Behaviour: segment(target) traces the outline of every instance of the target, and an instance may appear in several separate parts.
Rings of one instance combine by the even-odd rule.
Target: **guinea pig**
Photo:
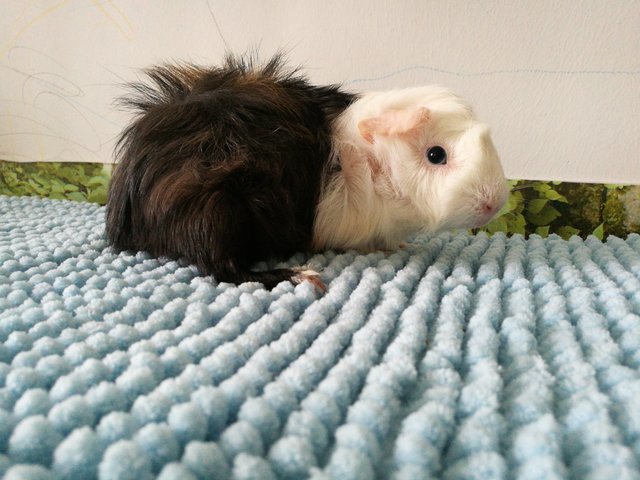
[[[396,249],[404,238],[416,231],[476,227],[487,223],[503,206],[509,190],[487,127],[476,121],[469,105],[445,89],[431,86],[362,94],[349,93],[336,86],[313,86],[297,70],[287,69],[280,54],[262,65],[253,59],[228,55],[220,67],[206,68],[185,64],[157,66],[146,71],[150,81],[131,84],[134,93],[122,101],[139,113],[121,135],[116,148],[116,164],[110,184],[106,212],[106,234],[114,250],[144,250],[161,257],[182,258],[195,265],[201,273],[231,283],[260,282],[269,290],[282,281],[310,281],[324,290],[318,273],[305,267],[259,271],[251,269],[258,261],[274,257],[285,257],[299,251],[321,251],[327,249]]]

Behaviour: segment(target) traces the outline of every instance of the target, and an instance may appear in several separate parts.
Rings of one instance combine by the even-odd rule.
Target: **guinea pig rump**
[[[212,274],[219,281],[235,282],[258,281],[270,289],[283,280],[299,281],[310,280],[318,287],[322,286],[316,273],[305,268],[252,271],[250,266],[269,257],[284,257],[310,248],[313,222],[324,168],[331,153],[331,120],[351,102],[353,96],[342,92],[336,87],[313,87],[303,78],[283,69],[278,56],[261,68],[240,59],[229,57],[221,68],[206,69],[184,66],[166,66],[148,70],[151,84],[133,84],[134,95],[125,99],[125,103],[138,109],[139,114],[123,133],[116,152],[118,160],[110,186],[106,220],[108,239],[116,250],[146,250],[156,256],[186,259],[206,275]]]

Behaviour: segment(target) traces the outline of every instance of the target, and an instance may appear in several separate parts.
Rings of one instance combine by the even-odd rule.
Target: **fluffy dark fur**
[[[249,268],[257,261],[275,256],[282,257],[310,247],[315,210],[322,181],[322,173],[331,153],[331,122],[355,99],[335,86],[321,87],[311,85],[295,71],[286,71],[279,55],[260,67],[253,61],[228,56],[221,67],[207,69],[190,65],[169,65],[152,68],[146,72],[152,83],[133,83],[134,95],[124,99],[125,104],[138,110],[140,114],[123,133],[116,148],[117,164],[110,184],[106,221],[107,238],[117,250],[145,250],[157,256],[186,259],[206,275],[213,274],[216,280],[232,282],[259,281],[270,289],[281,281],[295,278],[296,272],[288,269],[253,271]]]

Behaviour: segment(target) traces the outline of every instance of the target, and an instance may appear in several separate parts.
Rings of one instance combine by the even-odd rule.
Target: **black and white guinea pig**
[[[316,272],[303,268],[254,271],[251,265],[269,257],[284,257],[299,251],[334,249],[395,249],[406,236],[417,231],[475,227],[487,223],[503,206],[509,190],[487,126],[477,122],[468,104],[445,89],[431,86],[361,94],[348,93],[335,86],[313,86],[295,70],[288,70],[279,54],[262,66],[253,60],[228,55],[221,67],[205,68],[185,64],[161,66],[146,70],[151,82],[132,84],[134,93],[123,101],[140,113],[122,134],[116,149],[117,164],[110,184],[106,217],[106,233],[115,250],[145,250],[156,256],[183,258],[217,280],[238,283],[257,280],[270,289],[282,281],[311,281],[324,288]]]

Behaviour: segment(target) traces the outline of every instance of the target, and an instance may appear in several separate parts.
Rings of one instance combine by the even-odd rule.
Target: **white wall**
[[[113,99],[123,92],[118,84],[135,79],[137,69],[162,60],[187,59],[202,63],[216,63],[227,45],[236,52],[258,44],[264,56],[283,46],[294,63],[302,63],[314,83],[342,82],[352,90],[383,89],[430,83],[446,84],[472,101],[480,118],[491,124],[508,177],[640,184],[640,0],[247,0],[0,0],[0,159],[23,161],[68,161],[111,162],[113,141],[129,116],[114,109]]]

